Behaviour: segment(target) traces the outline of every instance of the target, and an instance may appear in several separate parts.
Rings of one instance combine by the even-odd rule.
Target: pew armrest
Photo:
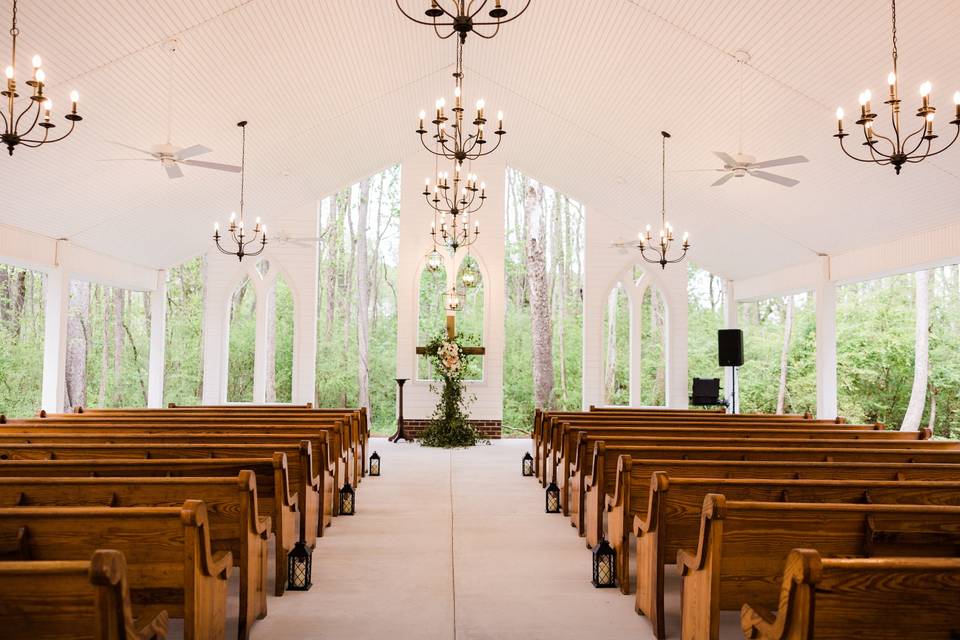
[[[776,618],[770,611],[759,605],[755,605],[743,604],[740,615],[741,623],[741,627],[744,633],[745,638],[752,639],[772,639],[780,637],[775,628],[776,624]]]
[[[688,549],[683,549],[678,552],[677,557],[677,563],[679,566],[681,571],[681,575],[686,575],[691,572],[702,568],[702,562],[703,558],[693,551]]]
[[[634,515],[632,527],[632,531],[633,535],[639,538],[640,537],[647,534],[650,530],[648,521],[643,520],[639,515]]]
[[[229,579],[231,573],[233,568],[233,556],[231,551],[220,551],[212,554],[209,563],[209,571],[210,575],[225,579]]]
[[[272,528],[272,520],[270,516],[259,516],[257,519],[258,521],[256,525],[255,532],[257,535],[263,539],[269,539]]]
[[[136,632],[136,640],[166,640],[168,631],[169,621],[169,617],[166,611],[162,611],[147,623],[142,625]],[[136,624],[140,624],[139,620]]]

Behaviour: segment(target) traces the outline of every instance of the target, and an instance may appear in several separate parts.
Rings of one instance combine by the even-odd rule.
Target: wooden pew
[[[254,458],[117,460],[14,460],[0,461],[0,477],[42,478],[47,477],[85,477],[106,478],[129,477],[156,478],[175,477],[236,477],[246,469],[256,473],[258,512],[271,515],[270,523],[275,537],[275,596],[281,596],[285,592],[288,567],[288,555],[298,539],[297,526],[299,520],[298,495],[290,488],[286,454],[276,453],[270,459]]]
[[[629,473],[619,474],[615,496],[608,496],[607,537],[617,554],[617,576],[629,577],[629,535],[631,530],[637,538],[636,568],[637,574],[636,611],[648,617],[658,638],[664,638],[663,602],[665,565],[673,563],[679,550],[696,546],[700,528],[701,509],[706,494],[722,494],[729,500],[745,501],[940,505],[960,506],[960,477],[954,481],[919,481],[821,480],[716,478],[677,478],[658,471],[652,474],[648,495],[633,492],[629,482],[619,482],[629,477]],[[629,581],[621,579],[619,585],[622,593],[629,593]],[[628,471],[632,462],[625,456],[620,467]]]
[[[51,640],[67,638],[78,640],[166,640],[168,617],[164,610],[151,619],[138,621],[133,617],[128,584],[126,564],[122,553],[115,550],[96,550],[88,561],[22,561],[0,562],[0,625],[7,640]]]
[[[682,578],[681,611],[681,637],[686,640],[719,640],[719,611],[740,609],[744,602],[770,609],[777,606],[784,564],[790,551],[802,545],[816,548],[821,555],[837,557],[866,557],[955,556],[960,550],[960,507],[942,506],[789,503],[730,501],[717,494],[709,494],[704,498],[698,544],[695,548],[681,550],[677,556]]]
[[[323,536],[325,528],[331,525],[334,505],[338,502],[338,488],[334,479],[335,470],[323,462],[327,456],[327,434],[257,434],[235,433],[226,434],[149,432],[145,433],[129,433],[122,429],[109,427],[102,430],[82,429],[72,432],[67,428],[50,431],[44,430],[38,433],[6,433],[0,428],[0,447],[6,444],[73,444],[77,445],[110,444],[134,444],[203,445],[244,444],[277,445],[284,450],[296,447],[305,439],[310,441],[313,453],[313,472],[322,486],[318,511],[322,517],[318,522],[317,536]]]
[[[240,572],[238,631],[240,640],[247,638],[253,623],[267,615],[266,587],[267,583],[268,543],[271,529],[269,516],[260,516],[257,510],[256,478],[253,471],[243,470],[234,478],[81,478],[71,477],[37,478],[26,477],[0,478],[0,508],[23,507],[153,507],[182,505],[187,499],[201,499],[205,504],[210,527],[210,538],[212,551],[229,551]]]
[[[577,494],[583,515],[583,524],[588,546],[593,547],[602,535],[602,525],[607,495],[613,495],[619,455],[626,455],[639,459],[664,459],[766,461],[817,462],[850,462],[960,465],[960,451],[948,450],[875,449],[871,448],[852,449],[809,448],[780,446],[770,447],[644,447],[628,446],[608,447],[603,440],[595,443],[592,473],[582,480],[583,491]]]
[[[24,507],[0,509],[0,540],[11,540],[25,533],[25,552],[28,560],[62,561],[91,556],[102,544],[108,544],[124,554],[127,565],[127,576],[135,617],[149,619],[165,610],[173,618],[184,618],[184,640],[224,640],[226,628],[226,597],[233,560],[229,552],[213,552],[211,548],[210,527],[203,501],[189,500],[180,507],[133,508],[87,507],[36,508]]]
[[[760,640],[846,640],[853,629],[856,636],[873,640],[940,640],[960,637],[960,558],[824,558],[814,549],[795,549],[787,556],[775,617],[763,606],[746,604],[741,608],[741,624],[746,638]]]

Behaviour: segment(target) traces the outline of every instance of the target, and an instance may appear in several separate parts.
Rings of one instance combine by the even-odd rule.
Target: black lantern
[[[296,591],[306,591],[310,589],[312,585],[311,581],[312,567],[312,551],[308,549],[303,541],[298,541],[295,545],[294,549],[288,554],[288,581],[287,590]]]
[[[554,481],[551,481],[546,490],[546,513],[560,513],[560,490]]]
[[[592,568],[592,583],[595,588],[610,588],[616,586],[616,575],[615,552],[605,539],[601,539],[598,545],[593,549]]]
[[[533,459],[531,454],[528,451],[524,456],[522,460],[522,476],[533,476]]]
[[[355,492],[348,481],[340,490],[340,504],[339,515],[355,515]]]
[[[381,458],[375,450],[371,456],[369,460],[369,471],[371,476],[380,476],[380,462]]]

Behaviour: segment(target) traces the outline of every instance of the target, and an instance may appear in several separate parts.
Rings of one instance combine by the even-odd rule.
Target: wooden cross
[[[454,313],[449,313],[446,318],[446,322],[447,336],[448,340],[452,341],[456,334],[456,317]],[[464,346],[462,349],[464,355],[485,355],[485,348],[481,346],[477,347]],[[418,346],[415,351],[419,355],[427,355],[427,348],[423,346]]]

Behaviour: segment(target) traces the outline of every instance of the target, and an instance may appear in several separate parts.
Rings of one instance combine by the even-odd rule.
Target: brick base
[[[487,439],[501,439],[502,420],[469,420],[470,424],[474,427],[480,436]],[[405,434],[414,439],[419,438],[429,425],[430,420],[414,419],[404,419],[404,430]]]

